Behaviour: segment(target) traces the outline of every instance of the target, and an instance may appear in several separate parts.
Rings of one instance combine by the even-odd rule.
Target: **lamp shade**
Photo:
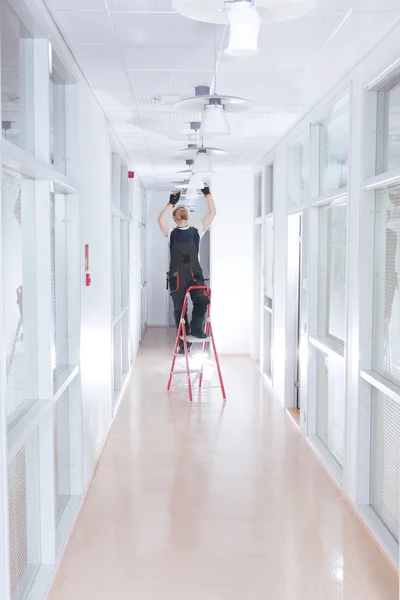
[[[206,173],[204,174],[213,173],[212,163],[209,155],[205,149],[199,149],[198,153],[194,162],[193,169],[194,174],[201,173],[199,174]]]
[[[253,56],[259,53],[258,44],[258,38],[260,29],[261,21],[258,11],[253,4],[246,0],[242,1],[234,1],[229,10],[230,32],[229,44],[225,52],[226,54],[237,57],[242,57]]]
[[[194,202],[198,199],[198,193],[196,189],[189,189],[186,191],[185,198],[187,204]]]
[[[202,189],[205,187],[201,175],[197,173],[193,173],[191,177],[187,186],[188,191],[191,190],[197,190]]]
[[[221,103],[213,103],[213,98],[208,105],[206,105],[203,119],[200,130],[200,136],[215,135],[230,135],[230,128],[224,107]]]

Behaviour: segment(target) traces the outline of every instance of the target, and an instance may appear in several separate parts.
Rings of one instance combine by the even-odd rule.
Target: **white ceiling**
[[[188,97],[194,94],[194,86],[204,84],[212,85],[215,50],[228,41],[224,26],[218,26],[215,45],[214,26],[184,18],[172,10],[172,0],[46,0],[52,14],[103,107],[119,138],[146,187],[161,187],[176,179],[175,172],[184,168],[184,160],[175,156],[176,151],[185,145],[184,132],[190,121],[199,119],[200,115],[179,112],[172,106],[158,99],[164,96]],[[229,156],[214,158],[216,170],[250,169],[273,146],[294,121],[309,108],[400,19],[400,0],[320,0],[314,12],[297,20],[262,25],[260,36],[260,53],[252,59],[236,59],[220,54],[217,83],[219,93],[246,97],[255,103],[250,113],[228,115],[233,135],[214,140],[213,144],[230,151]]]

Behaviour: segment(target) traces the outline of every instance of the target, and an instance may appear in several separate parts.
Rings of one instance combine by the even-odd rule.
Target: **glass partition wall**
[[[74,112],[74,81],[48,40],[34,38],[37,28],[31,15],[17,13],[19,5],[0,0],[2,138],[0,142],[1,179],[1,321],[0,351],[5,359],[0,374],[0,486],[5,492],[0,499],[0,538],[1,550],[0,597],[4,600],[26,600],[33,589],[40,595],[40,582],[45,582],[50,565],[55,564],[75,517],[82,495],[79,362],[79,321],[80,277],[78,263],[78,202],[74,155],[75,123],[66,123],[66,114]],[[44,102],[33,102],[38,84]]]
[[[273,376],[273,301],[274,293],[273,284],[274,262],[274,230],[273,225],[274,191],[273,164],[271,164],[255,175],[254,190],[254,275],[255,286],[261,289],[261,296],[255,288],[254,307],[256,316],[255,321],[255,332],[254,351],[261,370],[269,384],[272,384]]]
[[[116,408],[131,367],[130,354],[130,267],[129,263],[130,247],[130,227],[132,220],[130,213],[130,205],[128,173],[128,167],[117,153],[112,153],[112,226],[113,260],[113,370],[114,392],[114,411]]]

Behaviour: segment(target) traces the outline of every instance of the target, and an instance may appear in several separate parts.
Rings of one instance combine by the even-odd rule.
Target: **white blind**
[[[343,345],[345,336],[346,279],[347,222],[347,204],[328,206],[319,209],[319,270],[318,311],[319,333],[322,337],[332,338]]]
[[[373,368],[377,371],[400,385],[400,304],[399,283],[400,261],[400,185],[392,188],[377,191],[375,204],[374,287],[374,333],[373,356]]]
[[[318,350],[317,367],[317,435],[321,440],[339,464],[343,467],[344,439],[345,405],[345,387],[344,364],[343,358],[339,356],[329,355],[329,356]]]
[[[373,395],[371,417],[371,466],[370,489],[370,504],[397,541],[399,537],[399,484],[400,420],[400,406],[395,402],[377,390],[373,390]]]
[[[25,447],[21,449],[9,465],[8,476],[9,515],[10,580],[11,584],[11,600],[24,600],[30,589],[40,566],[41,560],[40,521],[39,474],[38,437],[37,431],[32,438],[28,441]]]

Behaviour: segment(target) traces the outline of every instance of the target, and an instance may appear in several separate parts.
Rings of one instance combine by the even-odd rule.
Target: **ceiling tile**
[[[160,46],[153,48],[145,47],[125,46],[123,49],[125,64],[127,69],[147,71],[145,70],[166,70],[175,72],[185,70],[198,71],[209,70],[213,71],[215,63],[214,51],[211,47],[205,48],[201,46],[187,48],[166,46],[164,47]]]
[[[339,64],[341,67],[341,73],[348,71],[351,66],[360,58],[362,51],[355,46],[350,46],[346,47],[342,46],[335,46],[331,45],[320,49],[318,53],[310,58],[307,63],[307,67],[312,70],[335,70]]]
[[[97,68],[100,64],[103,69],[112,69],[123,68],[122,54],[120,48],[114,45],[92,44],[81,44],[73,46],[73,53],[77,61],[83,69],[88,68]]]
[[[319,0],[317,5],[312,14],[324,14],[322,15],[331,14],[341,14],[345,15],[351,9],[353,4],[352,0]]]
[[[380,12],[370,11],[366,12],[354,11],[344,20],[339,28],[329,41],[329,45],[344,46],[349,45],[368,44],[369,47],[374,44],[391,29],[400,16],[400,2],[398,2],[398,12],[390,11],[384,11]]]
[[[199,46],[206,47],[213,46],[214,42],[214,26],[208,24],[185,18],[176,13],[172,14],[160,14],[156,13],[150,14],[144,13],[140,14],[120,13],[112,13],[112,17],[117,35],[122,45],[159,47],[160,46],[184,47]]]
[[[211,85],[213,80],[213,72],[193,72],[189,71],[175,72],[165,72],[161,71],[153,72],[136,72],[128,71],[135,99],[139,105],[144,104],[156,104],[155,99],[167,95],[177,96],[182,98],[194,96],[194,86],[203,85]]]
[[[172,0],[107,0],[110,11],[143,12],[174,12],[172,5]]]
[[[93,88],[104,89],[116,89],[129,88],[129,83],[127,75],[124,70],[117,70],[96,68],[98,69],[85,69],[85,74]]]
[[[259,105],[277,105],[282,104],[283,97],[286,91],[289,90],[295,86],[301,72],[297,71],[273,72],[274,71],[256,72],[244,72],[223,72],[218,75],[217,80],[217,89],[219,93],[229,95],[244,97]]]
[[[399,10],[399,4],[398,0],[353,0],[352,5],[353,9],[363,11],[371,10],[375,11],[380,10],[380,11],[395,10]]]
[[[63,34],[72,45],[83,43],[94,44],[114,44],[116,41],[107,11],[86,11],[64,10],[55,10],[54,14]]]
[[[328,90],[333,84],[336,81],[340,78],[340,70],[309,70],[300,74],[298,78],[296,83],[296,87],[303,90],[310,89]]]
[[[309,90],[293,89],[287,91],[283,97],[283,101],[285,104],[303,106],[303,111],[308,107],[310,107],[317,103],[324,94],[324,90]]]
[[[134,110],[135,104],[131,90],[127,88],[123,89],[95,89],[95,93],[99,101],[102,105],[105,111],[108,112],[114,111],[116,113],[120,111],[125,114],[130,110]]]
[[[105,10],[105,0],[45,0],[48,5],[50,10],[57,10],[61,9],[72,10]]]
[[[295,70],[304,69],[304,65],[308,62],[325,43],[339,26],[343,19],[341,14],[329,14],[327,15],[308,15],[296,20],[279,23],[272,23],[264,24],[261,28],[259,40],[260,53],[252,59],[233,59],[223,54],[220,63],[220,70],[225,71],[268,70]]]

